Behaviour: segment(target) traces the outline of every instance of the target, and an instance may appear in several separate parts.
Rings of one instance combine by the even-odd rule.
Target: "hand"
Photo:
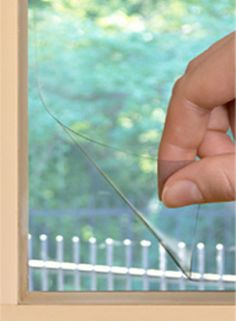
[[[235,152],[234,143],[227,133],[230,127],[235,136],[235,97],[234,74],[234,58],[235,32],[223,38],[190,62],[183,76],[178,79],[173,89],[172,96],[170,101],[164,130],[160,145],[158,157],[159,167],[159,193],[165,205],[169,207],[176,207],[199,203],[226,201],[235,200]],[[194,161],[197,155],[201,160]]]

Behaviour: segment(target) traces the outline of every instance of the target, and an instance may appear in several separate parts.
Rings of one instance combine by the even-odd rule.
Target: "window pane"
[[[177,209],[166,209],[158,199],[157,192],[156,155],[164,123],[168,101],[173,83],[184,70],[187,62],[233,28],[233,3],[229,1],[220,1],[216,4],[211,1],[111,1],[37,0],[29,2],[29,168],[30,188],[29,285],[31,290],[57,291],[83,290],[232,290],[236,281],[234,266],[235,250],[234,227],[234,204],[230,203],[188,207]]]

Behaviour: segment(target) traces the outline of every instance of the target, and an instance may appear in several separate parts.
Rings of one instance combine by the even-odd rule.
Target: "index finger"
[[[160,145],[158,156],[159,178],[159,193],[161,193],[163,185],[169,172],[173,173],[173,170],[165,168],[171,166],[175,161],[174,172],[189,162],[194,161],[197,155],[197,151],[203,138],[207,128],[210,111],[215,107],[231,101],[234,97],[234,41],[230,39],[222,46],[221,46],[205,59],[201,60],[197,66],[188,72],[177,81],[174,87],[168,109],[166,121]]]

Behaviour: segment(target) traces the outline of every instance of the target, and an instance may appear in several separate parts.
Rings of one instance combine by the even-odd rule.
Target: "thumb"
[[[178,207],[187,205],[214,202],[232,201],[235,200],[235,173],[234,169],[235,161],[235,155],[231,153],[229,154],[219,155],[205,158],[190,164],[174,173],[173,175],[169,177],[164,186],[162,194],[162,200],[167,207]]]

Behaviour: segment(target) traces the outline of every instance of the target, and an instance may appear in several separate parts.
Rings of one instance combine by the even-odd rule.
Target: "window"
[[[115,320],[125,319],[128,314],[130,320],[134,319],[138,320],[148,316],[150,320],[155,320],[157,314],[165,320],[170,320],[174,318],[182,320],[189,320],[189,313],[195,321],[204,315],[215,320],[220,319],[233,320],[234,306],[219,306],[215,307],[207,306],[200,308],[196,306],[169,307],[153,305],[166,303],[211,304],[209,303],[228,304],[233,304],[233,293],[177,293],[151,293],[118,293],[112,292],[108,295],[93,293],[45,293],[37,292],[29,293],[27,283],[28,275],[27,264],[28,266],[27,253],[28,234],[27,221],[28,214],[27,195],[27,91],[26,35],[27,6],[25,1],[8,0],[1,5],[1,39],[4,44],[1,51],[1,77],[5,80],[1,84],[1,127],[3,135],[1,135],[1,226],[0,243],[1,247],[0,258],[1,291],[0,304],[0,311],[2,320],[32,320],[51,319],[64,320],[69,317],[72,321],[77,319],[79,315],[84,315],[87,320],[99,318],[105,321],[110,320],[111,316]],[[102,307],[89,305],[85,306],[79,306],[80,303],[103,303]],[[138,303],[138,306],[124,305]],[[66,305],[75,304],[74,308]],[[118,302],[122,306],[115,306]],[[113,302],[112,306],[106,305]]]
[[[157,198],[156,155],[165,118],[166,108],[173,82],[184,70],[188,61],[218,38],[231,30],[233,14],[226,4],[222,5],[225,19],[223,32],[219,33],[218,8],[213,12],[208,8],[203,15],[204,4],[174,3],[160,3],[139,5],[129,1],[112,3],[61,1],[30,1],[29,6],[29,209],[30,220],[29,251],[30,258],[29,289],[33,291],[82,291],[201,290],[233,290],[235,282],[234,269],[234,204],[216,204],[205,206],[194,206],[172,210],[164,208]],[[192,273],[194,281],[187,281],[180,269],[188,276]],[[155,235],[148,228],[146,222],[153,225]],[[145,222],[138,216],[141,211]],[[207,31],[211,23],[211,34]]]

